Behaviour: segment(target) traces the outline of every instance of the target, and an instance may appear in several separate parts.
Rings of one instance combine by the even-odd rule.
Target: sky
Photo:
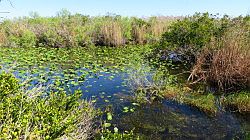
[[[226,14],[231,16],[248,15],[250,14],[250,0],[10,0],[13,6],[13,8],[8,0],[2,0],[0,4],[0,12],[4,12],[6,11],[11,13],[0,13],[0,16],[6,18],[11,18],[23,16],[29,16],[31,12],[36,12],[43,16],[53,16],[62,9],[66,9],[72,13],[81,13],[79,14],[94,16],[105,15],[108,13],[112,13],[124,16],[135,16],[139,17],[160,16],[180,16],[191,15],[197,12],[208,12],[214,14],[218,13],[222,15]]]

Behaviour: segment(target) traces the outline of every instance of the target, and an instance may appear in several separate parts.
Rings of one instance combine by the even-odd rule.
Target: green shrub
[[[59,92],[51,93],[48,95],[41,93],[40,94],[30,91],[24,92],[21,90],[17,80],[11,75],[3,72],[0,76],[0,133],[0,139],[52,139],[69,137],[79,139],[87,139],[92,132],[92,120],[95,114],[91,105],[85,101],[81,100],[81,93],[79,92],[69,95],[63,92]]]
[[[39,38],[39,46],[50,47],[63,47],[63,44],[62,44],[64,40],[63,39],[60,35],[59,36],[54,28],[50,29],[46,30],[48,31],[43,32]]]
[[[214,36],[218,29],[214,18],[210,17],[208,13],[203,13],[205,14],[195,14],[195,15],[191,17],[187,17],[174,23],[169,27],[169,31],[165,32],[162,36],[161,43],[161,45],[174,49],[186,49],[185,51],[189,50],[187,49],[192,49],[191,51],[195,52],[201,49],[204,45],[210,41],[213,36]]]
[[[64,26],[63,27],[57,26],[52,28],[52,27],[47,29],[46,31],[42,32],[39,38],[38,45],[44,47],[53,47],[57,48],[68,47],[74,47],[78,46],[78,44],[77,40],[75,36],[71,34],[71,31]]]

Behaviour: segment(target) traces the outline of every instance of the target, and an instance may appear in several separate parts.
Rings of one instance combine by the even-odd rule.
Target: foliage
[[[30,92],[21,90],[19,85],[18,80],[11,75],[4,72],[0,74],[0,95],[1,99],[0,106],[0,138],[3,139],[54,139],[62,137],[74,137],[79,138],[79,132],[81,132],[81,138],[86,139],[90,136],[92,129],[92,120],[94,116],[94,112],[92,106],[88,103],[84,101],[80,100],[81,95],[79,91],[71,95],[67,95],[63,92],[55,92],[48,95],[39,92],[37,93],[34,91]]]
[[[164,34],[163,35],[162,41],[165,41],[174,47],[181,47],[192,46],[200,48],[201,47],[205,45],[211,38],[215,30],[214,19],[210,18],[207,12],[204,14],[197,14],[191,17],[184,18],[183,20],[179,20],[171,25],[169,28],[169,31]]]
[[[178,20],[169,26],[169,30],[162,35],[161,43],[160,44],[169,50],[173,50],[178,52],[186,57],[191,57],[196,56],[197,53],[204,48],[205,45],[213,38],[219,39],[222,34],[223,34],[225,30],[228,25],[226,21],[228,21],[226,16],[220,20],[207,13],[199,14],[201,13],[196,13],[195,15],[179,20]]]
[[[36,37],[34,33],[28,30],[24,30],[19,36],[17,36],[13,34],[12,34],[8,36],[8,40],[10,44],[8,45],[15,47],[32,47],[36,45]]]
[[[250,85],[250,50],[249,41],[250,43],[249,32],[250,27],[249,24],[250,19],[248,21],[242,18],[240,18],[234,21],[234,25],[227,29],[223,36],[219,40],[215,40],[211,41],[203,51],[198,55],[196,63],[192,69],[192,72],[190,76],[190,80],[194,83],[201,81],[208,83],[217,87],[221,90],[227,91],[234,90],[241,88],[248,88]]]

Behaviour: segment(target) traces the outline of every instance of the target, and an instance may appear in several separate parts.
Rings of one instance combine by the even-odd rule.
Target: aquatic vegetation
[[[187,87],[168,86],[165,88],[163,96],[168,99],[170,99],[176,101],[180,103],[189,105],[199,109],[200,110],[208,114],[209,115],[216,115],[218,108],[215,103],[215,96],[212,94],[198,93]]]
[[[101,135],[100,139],[99,137],[96,139],[107,140],[140,140],[140,137],[135,135],[133,132],[134,131],[127,132],[129,131],[123,132],[125,133],[120,133],[118,132],[118,128],[115,127],[114,130],[114,132],[113,132],[109,130],[103,130],[101,134]]]

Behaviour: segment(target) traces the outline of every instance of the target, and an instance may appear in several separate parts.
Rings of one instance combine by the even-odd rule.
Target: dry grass
[[[2,30],[0,30],[0,46],[6,44],[7,40],[7,37],[4,31]]]
[[[193,68],[192,72],[189,78],[191,80],[195,83],[200,81],[204,81],[217,86],[222,90],[229,90],[236,89],[240,87],[250,87],[250,47],[249,40],[250,40],[249,36],[248,29],[241,26],[237,26],[228,30],[228,32],[224,35],[220,41],[213,41],[210,43],[208,48],[204,50],[198,58],[196,64]]]
[[[151,34],[157,38],[160,39],[163,33],[165,33],[167,31],[168,27],[171,23],[171,19],[166,19],[158,17],[159,18],[157,18],[154,20],[152,22],[149,31],[150,29]],[[158,41],[157,39],[156,41]]]
[[[104,45],[109,46],[119,46],[124,45],[124,40],[122,28],[120,23],[116,21],[108,21],[102,24],[104,25],[101,26],[101,30],[100,37],[101,35],[100,41],[103,42]]]
[[[132,25],[132,35],[135,42],[133,43],[138,44],[145,44],[147,40],[146,39],[147,27],[145,26],[141,26],[141,27],[137,25]]]

